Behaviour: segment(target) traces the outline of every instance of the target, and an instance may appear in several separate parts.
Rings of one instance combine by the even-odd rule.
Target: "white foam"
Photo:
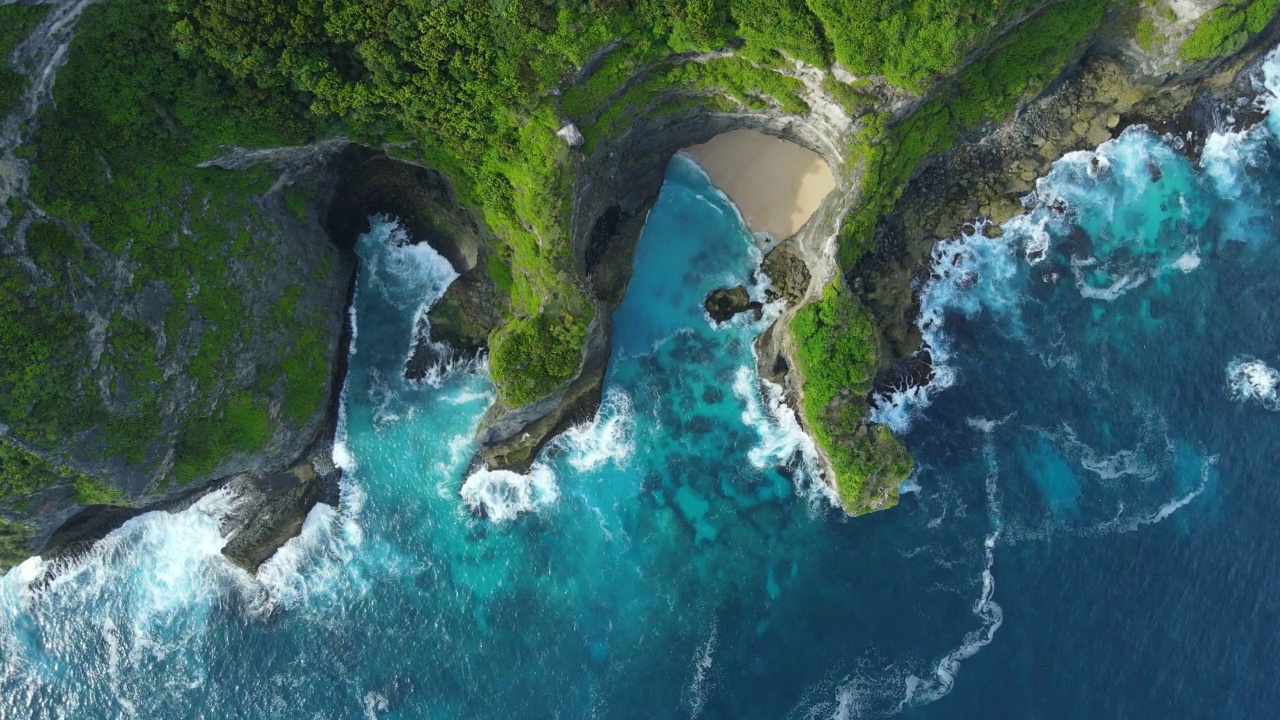
[[[927,385],[910,386],[887,393],[879,393],[871,398],[871,420],[888,426],[894,433],[901,435],[910,431],[920,413],[932,404],[930,389],[937,388],[940,384],[931,383]]]
[[[351,452],[344,438],[341,440],[335,440],[332,450],[331,456],[335,466],[346,472],[352,472],[357,466],[354,455]]]
[[[690,708],[689,717],[692,719],[700,717],[704,708],[707,694],[710,687],[711,674],[718,637],[718,630],[713,626],[707,638],[699,647],[693,656],[692,667],[692,676],[686,691],[686,701]]]
[[[736,371],[733,386],[734,394],[744,403],[741,419],[744,425],[755,430],[761,442],[748,451],[748,460],[758,469],[783,466],[791,467],[797,490],[812,503],[823,502],[838,506],[838,499],[828,483],[823,481],[817,449],[812,438],[804,431],[794,410],[787,404],[783,387],[761,378],[758,385],[753,367],[743,366]],[[763,398],[758,388],[764,391]]]
[[[1208,456],[1202,463],[1200,480],[1196,487],[1184,494],[1170,499],[1151,512],[1135,517],[1126,517],[1123,503],[1114,518],[1083,534],[1098,535],[1132,532],[1142,527],[1162,522],[1189,504],[1202,494],[1208,485],[1212,469],[1218,462],[1218,456]]]
[[[1201,263],[1201,258],[1198,251],[1190,251],[1178,257],[1172,264],[1174,268],[1184,273],[1189,273],[1200,267]]]
[[[591,471],[609,463],[621,468],[627,465],[635,450],[635,415],[630,395],[612,388],[604,397],[593,419],[570,428],[552,441],[554,445],[566,451],[568,462],[578,471]]]
[[[495,522],[511,521],[524,512],[532,512],[556,502],[559,496],[555,475],[550,468],[536,461],[526,475],[507,470],[480,469],[468,476],[461,489],[461,497],[468,507]]]
[[[331,461],[344,473],[349,473],[356,468],[356,462],[347,444],[347,389],[348,383],[344,380],[339,396],[338,410],[335,428],[334,442],[331,451]],[[359,293],[359,287],[357,283],[348,313],[351,330],[351,335],[348,347],[348,360],[357,353],[357,317],[355,300]]]
[[[1141,286],[1151,277],[1146,274],[1125,274],[1114,280],[1111,285],[1104,288],[1096,288],[1085,282],[1083,275],[1077,272],[1076,286],[1082,297],[1110,302],[1115,300],[1124,295],[1130,290]],[[1073,264],[1073,270],[1077,266]]]
[[[367,720],[378,720],[379,714],[389,711],[390,706],[388,698],[384,695],[378,692],[370,691],[363,696],[363,706]]]
[[[256,578],[265,590],[266,597],[260,608],[264,610],[277,603],[289,606],[300,604],[317,589],[331,587],[327,580],[342,571],[340,566],[320,567],[330,555],[336,543],[341,543],[344,537],[337,531],[345,519],[334,506],[318,502],[308,514],[298,535],[290,539],[257,570]]]
[[[463,405],[482,400],[486,401],[486,404],[495,398],[494,392],[490,390],[479,391],[463,389],[456,393],[446,397],[446,401],[453,405]]]
[[[419,343],[428,343],[443,362],[434,364],[419,383],[439,388],[447,376],[453,372],[471,368],[472,359],[459,358],[447,344],[431,341],[428,312],[459,275],[450,262],[426,242],[413,243],[409,233],[395,219],[385,216],[374,216],[371,220],[371,230],[360,238],[362,263],[368,266],[361,274],[361,281],[388,303],[413,317],[409,324],[409,341],[405,359],[407,364]]]
[[[997,421],[981,417],[968,417],[966,420],[966,426],[983,433],[991,433],[1003,421]]]
[[[1280,372],[1258,359],[1248,355],[1239,355],[1227,365],[1226,372],[1228,393],[1232,400],[1243,403],[1253,402],[1271,411],[1280,410]]]
[[[921,309],[916,321],[930,354],[932,377],[926,385],[905,387],[872,397],[871,420],[885,424],[896,433],[907,433],[917,415],[931,404],[935,394],[952,386],[957,378],[951,365],[952,349],[945,331],[946,316],[950,313],[959,313],[972,318],[985,311],[993,313],[1010,323],[1014,332],[1021,332],[1018,310],[1022,300],[1019,285],[1013,281],[1019,271],[1014,237],[1032,237],[1037,226],[1026,216],[1018,216],[1005,225],[1006,232],[999,238],[988,238],[982,233],[985,223],[977,223],[972,233],[936,243],[932,253],[932,276],[921,294]]]

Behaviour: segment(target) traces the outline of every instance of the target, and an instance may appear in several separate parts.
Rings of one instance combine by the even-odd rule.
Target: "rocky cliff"
[[[1020,199],[1051,162],[1066,152],[1102,143],[1133,122],[1173,118],[1221,72],[1237,66],[1274,36],[1275,21],[1250,33],[1238,29],[1217,54],[1192,59],[1180,50],[1200,28],[1241,3],[1189,0],[1132,8],[1123,4],[1107,7],[1096,32],[1084,27],[1086,41],[1074,46],[1061,74],[1017,96],[1017,112],[1007,121],[981,123],[970,128],[952,150],[925,159],[912,173],[910,190],[877,227],[873,246],[855,265],[839,268],[837,238],[847,211],[862,202],[863,171],[852,145],[878,113],[904,125],[916,110],[955,90],[942,83],[925,93],[913,93],[876,78],[856,78],[837,65],[824,70],[787,57],[776,71],[801,80],[808,113],[788,112],[780,108],[724,110],[697,106],[669,113],[671,96],[648,97],[646,104],[626,107],[621,114],[632,119],[620,130],[577,152],[572,226],[575,257],[598,298],[615,297],[635,234],[618,231],[620,224],[641,219],[657,193],[665,164],[674,152],[728,130],[748,128],[774,135],[819,152],[837,172],[838,189],[802,231],[774,252],[803,259],[806,272],[800,275],[775,262],[773,270],[789,283],[798,275],[808,278],[802,297],[756,342],[761,375],[787,387],[794,406],[799,407],[803,381],[794,374],[796,345],[787,328],[798,307],[817,298],[826,284],[839,274],[875,316],[886,346],[878,389],[928,380],[928,356],[914,323],[919,274],[926,269],[933,241],[956,234],[964,224],[984,216],[998,223],[1021,211]],[[607,353],[609,303],[600,302],[580,374],[546,399],[518,409],[494,406],[478,434],[482,459],[492,465],[524,467],[549,435],[591,406],[580,399],[596,397]],[[978,66],[1000,52],[1000,40],[1015,38],[1018,28],[1054,2],[1030,6],[967,57],[960,67]],[[858,87],[866,103],[851,113],[833,90],[833,81]],[[647,70],[642,68],[623,87],[639,81]],[[573,80],[588,81],[590,67]]]
[[[494,214],[460,207],[477,193],[431,167],[431,149],[390,142],[365,128],[360,141],[289,142],[325,134],[282,110],[210,122],[225,92],[242,92],[221,75],[189,92],[182,80],[207,71],[155,42],[172,34],[164,14],[132,15],[119,2],[93,6],[83,0],[52,3],[24,18],[32,30],[1,51],[20,90],[0,129],[0,261],[5,359],[0,375],[0,541],[9,561],[41,548],[76,548],[142,510],[177,506],[216,483],[232,482],[264,510],[241,514],[229,552],[250,569],[294,529],[309,505],[332,490],[336,477],[327,450],[344,361],[343,322],[353,264],[350,246],[371,211],[399,215],[462,274],[431,312],[432,336],[464,352],[480,352],[516,311],[509,302],[528,288],[528,252]],[[786,384],[798,405],[803,389],[788,328],[793,312],[833,282],[845,282],[874,313],[885,337],[886,372],[913,374],[911,358],[921,365],[911,279],[926,262],[931,243],[979,215],[1001,221],[1049,161],[1069,150],[1097,143],[1138,119],[1173,118],[1209,83],[1275,36],[1273,0],[1170,0],[1142,5],[1108,4],[1104,21],[1070,49],[1062,79],[1040,78],[1012,90],[1018,113],[971,123],[953,149],[931,147],[889,191],[868,184],[869,172],[883,184],[885,157],[903,157],[917,116],[959,94],[947,78],[909,89],[875,74],[855,75],[836,62],[822,69],[778,51],[766,57],[733,39],[716,51],[653,56],[621,41],[604,44],[559,86],[564,205],[570,267],[555,270],[572,279],[594,306],[576,373],[542,397],[517,407],[498,402],[479,428],[480,459],[494,466],[525,467],[550,435],[593,411],[609,355],[610,315],[629,278],[632,248],[672,153],[729,130],[749,127],[818,151],[835,171],[838,187],[806,226],[766,261],[795,303],[756,345],[763,375]],[[1086,2],[1028,3],[1004,18],[958,61],[951,77],[997,72],[1023,24]],[[874,241],[855,264],[839,265],[851,210],[873,208]],[[407,374],[444,359],[423,342]],[[138,39],[125,30],[149,24],[156,33]],[[540,228],[531,222],[523,231],[542,248]]]

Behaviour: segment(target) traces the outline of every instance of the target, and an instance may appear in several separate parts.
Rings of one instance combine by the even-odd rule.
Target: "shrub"
[[[881,362],[880,335],[869,313],[837,279],[825,288],[821,300],[799,309],[789,326],[797,342],[797,360],[803,379],[803,412],[811,432],[831,463],[837,492],[846,511],[854,515],[885,507],[896,501],[897,486],[910,473],[912,465],[909,455],[889,429],[866,421],[867,395]]]
[[[1260,32],[1271,22],[1280,6],[1280,0],[1228,0],[1228,2],[1202,17],[1193,32],[1183,43],[1179,50],[1179,57],[1189,62],[1215,57],[1237,51],[1245,45],[1250,35]]]

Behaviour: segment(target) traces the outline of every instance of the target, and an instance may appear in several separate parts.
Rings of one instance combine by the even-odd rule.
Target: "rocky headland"
[[[804,224],[765,255],[761,268],[788,309],[755,344],[762,377],[784,386],[793,407],[803,407],[803,378],[796,375],[797,344],[789,329],[796,312],[839,278],[871,312],[882,337],[878,386],[928,381],[928,359],[914,321],[933,243],[981,217],[997,226],[1022,210],[1021,201],[1053,160],[1072,150],[1093,147],[1139,121],[1189,138],[1188,150],[1227,117],[1246,115],[1235,100],[1250,91],[1240,71],[1276,38],[1276,21],[1212,57],[1188,62],[1177,49],[1218,1],[1185,0],[1142,10],[1116,5],[1054,81],[1023,93],[1009,118],[965,129],[958,142],[916,166],[902,196],[876,224],[872,246],[851,266],[839,265],[840,235],[849,211],[867,203],[865,136],[874,127],[903,122],[947,90],[943,85],[913,93],[874,76],[858,78],[837,65],[823,69],[784,55],[770,71],[794,81],[804,112],[780,102],[670,89],[624,109],[625,121],[600,134],[564,121],[561,131],[569,180],[564,211],[574,278],[594,308],[576,373],[539,399],[519,405],[498,401],[480,422],[478,461],[494,468],[525,469],[549,438],[595,412],[609,355],[610,317],[628,282],[636,239],[672,154],[727,133],[748,129],[798,145],[825,161],[832,188]],[[228,522],[226,554],[247,569],[254,569],[298,529],[315,501],[335,498],[338,472],[329,460],[338,399],[345,367],[345,320],[354,263],[351,247],[372,213],[393,215],[452,262],[460,275],[429,315],[405,374],[412,379],[456,355],[481,353],[509,314],[510,251],[485,214],[464,205],[449,178],[403,144],[335,140],[263,150],[224,148],[200,165],[265,177],[247,201],[276,232],[277,256],[293,264],[278,280],[254,283],[262,307],[279,306],[286,293],[293,316],[277,322],[277,346],[297,342],[297,317],[313,318],[312,364],[303,366],[319,389],[313,410],[288,420],[284,385],[266,386],[271,376],[251,364],[222,369],[229,380],[207,388],[194,381],[163,385],[164,408],[179,409],[206,401],[214,414],[249,405],[268,420],[265,445],[189,465],[180,484],[166,481],[185,449],[176,419],[154,432],[165,441],[148,445],[141,460],[96,459],[72,447],[102,440],[95,429],[81,431],[47,453],[0,425],[0,434],[21,451],[66,465],[66,474],[0,510],[0,542],[11,542],[10,563],[30,552],[72,554],[141,511],[182,508],[202,492],[228,485],[252,500]],[[53,99],[53,80],[67,62],[71,30],[87,3],[58,3],[12,60],[30,82],[21,108],[4,119],[0,145],[0,234],[6,256],[25,257],[31,229],[51,218],[41,206],[24,146],[50,117],[37,115]],[[122,305],[131,308],[124,316],[163,338],[165,300],[174,283],[140,293],[95,280],[76,311]],[[676,63],[713,63],[734,55],[727,49],[662,58],[641,65],[608,96],[611,104],[629,103],[629,93],[650,75]],[[163,378],[183,377],[209,327],[196,321],[188,333],[171,337]],[[1052,3],[1037,3],[1006,21],[986,44],[969,52],[960,68],[980,63],[1000,41]],[[582,86],[625,44],[606,44],[558,90]],[[252,333],[239,349],[244,357],[272,357],[280,351]],[[77,490],[78,477],[110,478],[108,489],[94,496]],[[82,230],[79,240],[105,263],[111,253]],[[285,280],[299,273],[319,277],[285,293]],[[889,506],[897,487],[885,487],[874,507]],[[742,298],[725,296],[727,309],[737,309]],[[90,331],[100,347],[105,325]],[[1145,42],[1135,28],[1159,37]],[[133,406],[122,394],[120,412]]]

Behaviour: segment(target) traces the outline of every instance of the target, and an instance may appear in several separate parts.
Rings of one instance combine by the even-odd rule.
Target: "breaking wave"
[[[471,511],[485,518],[499,523],[513,520],[523,513],[532,512],[556,502],[560,495],[554,472],[541,462],[535,462],[526,475],[507,470],[480,469],[470,474],[466,479],[461,489],[461,498]]]
[[[635,420],[633,404],[629,395],[619,390],[610,390],[605,395],[593,419],[570,428],[552,441],[552,445],[566,452],[568,461],[575,470],[582,472],[594,470],[610,462],[619,468],[626,467],[635,450]]]
[[[1226,367],[1227,386],[1228,394],[1233,401],[1245,403],[1253,402],[1271,411],[1280,411],[1280,372],[1258,359],[1247,355],[1240,355],[1231,361]]]
[[[762,377],[756,384],[756,374],[752,367],[740,366],[734,375],[733,392],[745,404],[741,419],[744,425],[754,429],[761,441],[748,452],[748,459],[755,468],[785,467],[791,470],[796,482],[796,488],[812,502],[820,499],[838,505],[835,493],[822,478],[819,456],[813,440],[801,425],[795,412],[787,402],[784,388]]]

